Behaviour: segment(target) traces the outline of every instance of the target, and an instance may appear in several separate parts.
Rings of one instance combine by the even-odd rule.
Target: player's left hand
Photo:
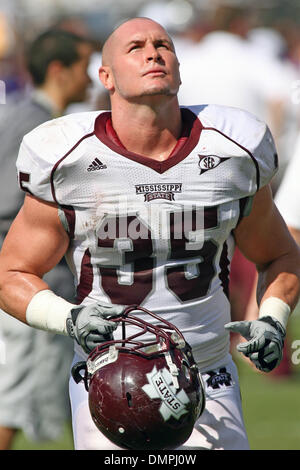
[[[241,352],[253,362],[257,369],[265,372],[269,372],[279,365],[283,354],[283,346],[286,332],[280,322],[269,316],[253,321],[239,321],[227,323],[224,327],[226,329],[239,334],[243,336],[247,341],[237,345],[237,350]]]

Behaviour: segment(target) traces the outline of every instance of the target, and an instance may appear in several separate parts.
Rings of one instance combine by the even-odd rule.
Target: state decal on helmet
[[[100,431],[115,444],[122,448],[136,450],[148,450],[175,449],[183,444],[191,435],[195,422],[203,412],[205,407],[205,393],[202,378],[193,357],[191,348],[185,340],[181,332],[172,324],[146,309],[138,306],[129,306],[121,316],[110,320],[118,322],[122,330],[122,339],[108,341],[97,346],[89,355],[87,361],[76,363],[72,369],[73,378],[77,383],[83,379],[89,395],[89,406],[92,419]],[[159,323],[152,324],[133,314],[134,310],[136,314],[143,312],[155,318]],[[126,337],[128,326],[134,333]],[[80,373],[84,369],[84,376]],[[143,338],[147,334],[147,340]]]

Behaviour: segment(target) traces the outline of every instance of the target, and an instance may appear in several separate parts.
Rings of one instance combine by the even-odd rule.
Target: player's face
[[[113,52],[110,66],[111,82],[110,80],[111,87],[110,91],[128,100],[132,100],[147,96],[163,96],[161,95],[173,96],[177,94],[180,84],[179,64],[172,41],[164,29],[156,23],[148,20],[139,19],[123,25],[114,39]]]
[[[87,89],[91,81],[91,80],[88,74],[88,67],[90,58],[92,51],[91,46],[83,43],[78,45],[78,49],[79,59],[68,67],[65,67],[64,74],[65,72],[65,85],[66,98],[69,103],[76,102],[80,102],[86,100]]]

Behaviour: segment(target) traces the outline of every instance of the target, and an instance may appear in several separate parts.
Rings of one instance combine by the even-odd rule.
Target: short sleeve
[[[208,105],[201,108],[199,118],[206,129],[213,129],[219,132],[228,141],[227,145],[223,138],[220,142],[219,148],[215,147],[218,152],[224,156],[235,160],[235,165],[236,169],[239,173],[245,193],[243,197],[247,195],[248,187],[252,193],[252,188],[259,189],[269,183],[278,170],[278,155],[273,137],[266,123],[247,111],[238,108],[215,105]],[[251,161],[251,166],[247,165],[246,160]],[[214,139],[218,139],[215,134]]]
[[[84,112],[71,114],[45,122],[28,133],[24,136],[20,147],[16,164],[17,168],[18,183],[22,190],[39,198],[47,202],[57,202],[54,185],[63,184],[64,180],[63,165],[59,165],[65,157],[85,138],[93,135],[95,120],[99,113],[97,112]],[[81,154],[76,157],[80,158]]]
[[[20,189],[30,194],[48,202],[55,202],[52,195],[50,179],[52,165],[47,160],[43,158],[43,152],[42,148],[38,151],[30,141],[30,139],[25,136],[21,144],[16,164],[17,168],[17,176]]]
[[[257,162],[259,175],[259,187],[262,187],[268,184],[272,179],[278,170],[278,156],[277,151],[273,137],[268,127],[266,126],[265,132],[261,140],[253,150],[252,149],[254,159]]]

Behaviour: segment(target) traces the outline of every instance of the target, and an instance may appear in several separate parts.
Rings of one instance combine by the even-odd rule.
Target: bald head
[[[180,83],[179,64],[172,40],[164,28],[156,22],[148,18],[135,18],[126,21],[113,31],[104,44],[102,55],[102,65],[99,70],[99,77],[105,88],[109,91],[112,105],[121,99],[131,100],[142,99],[147,96],[170,95],[177,94]]]
[[[160,24],[149,18],[134,18],[125,21],[114,30],[109,36],[106,40],[103,46],[102,53],[102,66],[111,66],[114,55],[116,48],[116,46],[120,46],[126,38],[130,37],[134,34],[138,34],[144,31],[147,26],[151,26],[160,31],[168,37],[168,38],[174,48],[172,40],[164,28]]]

